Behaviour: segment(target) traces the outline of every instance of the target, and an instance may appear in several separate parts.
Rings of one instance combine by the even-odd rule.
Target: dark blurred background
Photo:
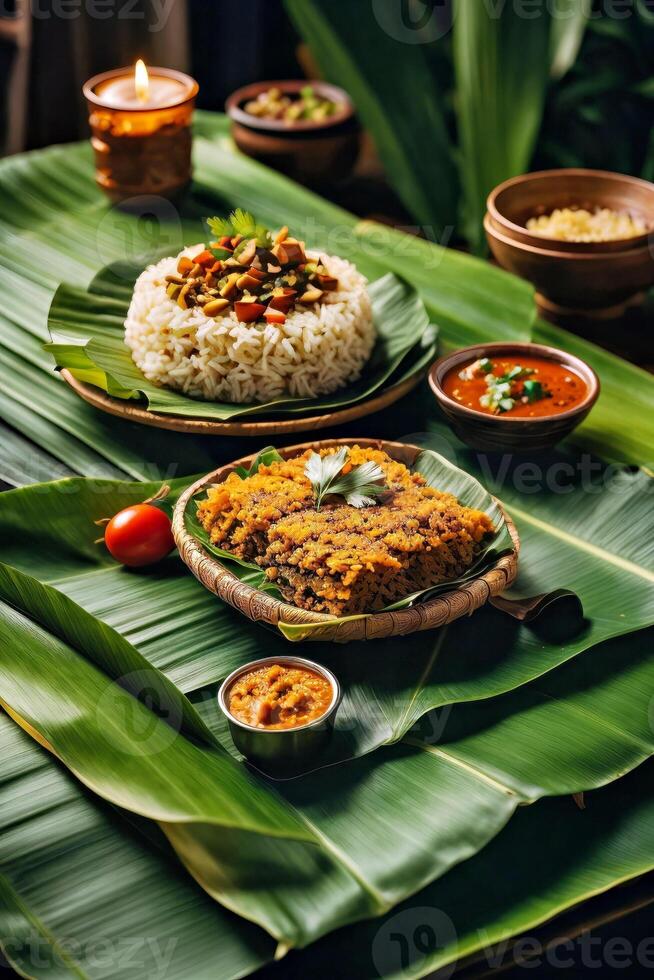
[[[189,71],[200,82],[199,108],[222,110],[226,96],[241,84],[262,79],[303,75],[296,57],[298,38],[279,0],[251,0],[246,4],[229,3],[223,0],[53,0],[0,0],[0,151],[6,154],[86,137],[88,132],[81,86],[90,75],[119,66],[132,64],[141,56],[147,63]]]

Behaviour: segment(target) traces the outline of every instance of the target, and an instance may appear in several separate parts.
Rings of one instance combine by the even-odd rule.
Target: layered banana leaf
[[[86,292],[63,284],[55,294],[47,321],[52,341],[45,346],[59,369],[68,368],[75,377],[99,388],[120,399],[141,399],[150,410],[165,414],[220,420],[262,415],[269,417],[307,413],[316,414],[348,406],[371,396],[424,370],[435,359],[437,330],[429,321],[424,305],[414,288],[390,273],[370,284],[369,289],[377,335],[375,347],[360,379],[329,395],[314,399],[286,397],[259,404],[236,404],[200,400],[149,381],[137,367],[124,340],[124,325],[134,285],[144,266],[122,264],[100,271]],[[151,256],[146,265],[157,259]]]
[[[0,948],[19,974],[46,980],[77,978],[127,980],[136,976],[165,976],[167,980],[237,978],[250,973],[274,957],[275,943],[265,932],[214,903],[179,866],[162,833],[120,813],[90,794],[52,757],[0,711]]]
[[[344,682],[346,697],[340,713],[337,744],[340,755],[360,754],[401,736],[428,709],[452,702],[494,696],[539,676],[600,641],[653,623],[653,543],[642,531],[650,509],[650,482],[646,475],[603,468],[591,460],[585,469],[574,456],[553,455],[536,471],[533,462],[478,459],[471,451],[460,450],[452,461],[486,485],[503,502],[516,523],[523,543],[516,589],[525,596],[566,587],[579,594],[587,619],[560,636],[523,625],[487,606],[470,619],[460,620],[444,630],[411,636],[408,658],[406,638],[340,648],[312,643],[308,656],[327,660]],[[253,624],[202,588],[176,557],[145,574],[118,567],[102,546],[93,543],[98,531],[93,522],[152,494],[158,486],[74,479],[6,493],[0,497],[0,525],[6,561],[57,587],[94,615],[126,636],[179,687],[201,703],[211,687],[242,662],[260,656],[262,641],[271,654],[289,652],[284,639]],[[424,443],[452,454],[443,427]],[[179,492],[184,480],[173,483],[173,493]]]
[[[106,208],[92,182],[91,152],[84,145],[50,149],[3,160],[0,169],[0,281],[4,303],[0,318],[0,405],[4,419],[63,465],[83,474],[113,476],[120,472],[138,479],[171,475],[171,460],[179,474],[210,470],[217,449],[199,438],[148,430],[146,459],[142,431],[131,423],[109,417],[82,403],[52,372],[51,358],[41,348],[47,340],[47,314],[54,292],[62,280],[84,290],[99,268],[117,261],[144,262],[148,255],[165,250],[173,254],[183,242],[202,238],[202,216],[240,206],[249,209],[271,226],[287,222],[317,247],[350,258],[371,281],[392,270],[418,289],[431,321],[438,324],[444,348],[487,340],[528,339],[536,314],[530,285],[471,257],[371,222],[360,222],[347,212],[249,159],[235,154],[226,137],[225,117],[199,113],[195,146],[196,179],[192,194],[180,212],[164,201],[142,200],[140,216]],[[599,370],[603,388],[600,402],[587,421],[573,434],[576,444],[588,445],[613,459],[642,464],[654,458],[654,421],[648,409],[653,383],[649,375],[586,343],[583,356]],[[367,422],[366,433],[389,437],[424,428],[436,411],[431,399],[423,402],[421,419],[415,417],[412,399],[402,406]],[[570,334],[560,330],[557,341],[563,348],[578,343]],[[38,276],[32,273],[35,251],[39,257]]]
[[[304,945],[340,926],[383,913],[484,846],[508,822],[516,807],[544,796],[574,793],[600,786],[644,761],[654,749],[649,713],[652,666],[647,649],[633,642],[628,651],[597,648],[546,678],[504,696],[454,708],[450,715],[428,717],[402,742],[356,760],[275,785],[247,770],[223,749],[188,738],[164,697],[149,707],[114,682],[121,667],[109,647],[97,647],[91,619],[53,589],[5,566],[0,577],[0,698],[14,719],[61,759],[87,787],[121,808],[157,820],[188,870],[213,898],[263,927],[286,946]],[[140,689],[151,691],[159,675],[142,657],[138,673]],[[132,666],[139,656],[135,648],[129,655]],[[384,846],[390,837],[395,842],[391,853]]]
[[[472,566],[455,579],[436,585],[431,585],[398,600],[384,608],[390,610],[406,608],[452,588],[484,573],[501,556],[513,550],[513,543],[500,506],[479,482],[467,473],[453,466],[446,458],[426,448],[417,457],[411,469],[424,477],[428,486],[453,494],[463,505],[485,512],[493,523],[494,533],[487,536]],[[206,551],[227,563],[233,574],[255,588],[276,594],[279,599],[283,598],[278,588],[267,578],[261,566],[238,558],[212,543],[210,536],[197,518],[197,507],[205,492],[190,500],[184,515],[186,528]],[[287,639],[297,642],[311,637],[312,633],[319,633],[324,624],[302,625],[280,622],[277,627]],[[257,470],[259,457],[263,456],[266,462],[282,458],[273,447],[267,447],[255,460],[250,470],[238,474],[242,479]]]
[[[131,980],[136,969],[141,976],[165,974],[168,980],[242,977],[273,958],[276,944],[260,928],[223,910],[180,870],[161,837],[85,793],[63,768],[7,718],[0,713],[0,769],[2,872],[0,883],[0,945],[16,969],[44,980],[63,980],[72,976],[98,980]],[[336,961],[348,964],[349,975],[423,976],[433,969],[532,929],[550,916],[652,868],[654,809],[650,766],[641,766],[633,775],[586,797],[586,810],[578,810],[569,798],[551,799],[521,810],[487,848],[383,918],[342,929],[302,952],[291,952],[281,965],[287,975],[322,975]],[[438,944],[411,942],[417,927],[436,924]],[[552,834],[550,828],[565,825],[566,834]],[[498,875],[497,869],[510,867],[513,873]],[[441,909],[445,917],[434,918],[433,909]]]
[[[525,935],[528,945],[517,945],[515,962],[527,969],[539,966],[539,946],[533,931],[553,916],[600,894],[615,884],[622,884],[654,868],[654,802],[652,798],[652,762],[620,781],[587,797],[585,809],[580,809],[571,798],[554,798],[518,812],[506,829],[476,857],[464,863],[380,919],[338,931],[303,951],[293,951],[282,965],[287,976],[333,977],[333,963],[347,962],[350,976],[380,975],[395,980],[428,976],[448,976],[468,956],[493,970],[501,966],[512,936]],[[553,923],[552,946],[569,933],[556,933],[557,919]],[[585,933],[596,924],[585,922]],[[560,947],[568,953],[569,939]],[[521,958],[534,952],[533,960]]]

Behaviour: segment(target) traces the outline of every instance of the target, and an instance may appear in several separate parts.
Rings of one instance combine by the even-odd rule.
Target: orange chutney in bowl
[[[564,364],[546,358],[515,353],[515,355],[503,354],[497,357],[474,359],[450,369],[442,379],[442,389],[447,396],[464,407],[489,415],[523,418],[542,418],[564,413],[580,405],[586,397],[588,390],[586,382],[574,371]]]
[[[238,677],[228,690],[226,699],[229,712],[237,721],[249,726],[267,730],[282,730],[298,728],[317,720],[329,710],[334,694],[331,683],[326,676],[305,667],[275,663],[245,673]]]

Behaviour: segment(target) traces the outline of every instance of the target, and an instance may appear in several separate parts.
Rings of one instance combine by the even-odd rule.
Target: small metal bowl
[[[291,656],[264,658],[249,662],[230,673],[221,686],[218,693],[218,705],[227,719],[232,738],[237,749],[249,760],[266,771],[277,774],[286,774],[301,769],[303,765],[314,760],[325,748],[331,739],[335,717],[341,698],[340,684],[332,672],[323,666],[307,659]],[[326,712],[318,719],[292,729],[275,729],[269,730],[248,725],[236,719],[229,711],[227,696],[230,688],[239,677],[254,670],[276,664],[283,666],[302,667],[322,675],[330,684],[332,691],[332,699]]]

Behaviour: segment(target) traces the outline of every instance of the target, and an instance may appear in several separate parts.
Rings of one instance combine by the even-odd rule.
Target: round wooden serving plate
[[[142,424],[168,430],[203,435],[238,436],[254,436],[258,437],[322,429],[356,420],[388,407],[413,389],[421,380],[425,372],[422,368],[412,376],[365,400],[346,407],[314,416],[292,417],[277,420],[229,421],[223,422],[154,412],[144,408],[132,400],[115,398],[95,386],[84,383],[73,376],[68,369],[62,369],[61,376],[66,382],[83,400],[109,414]]]
[[[520,542],[515,526],[507,514],[503,514],[515,548],[511,553],[499,558],[493,566],[477,578],[407,609],[375,613],[339,622],[329,615],[303,610],[252,587],[239,580],[219,559],[209,553],[186,529],[184,519],[185,510],[192,497],[210,485],[222,482],[238,466],[248,467],[255,458],[255,453],[226,465],[200,479],[185,491],[176,503],[172,527],[180,555],[198,580],[209,590],[236,608],[254,622],[261,622],[276,626],[280,623],[297,624],[325,624],[323,628],[312,630],[306,639],[325,641],[347,642],[397,636],[442,626],[474,611],[507,588],[516,577]],[[421,450],[420,446],[367,439],[333,439],[299,444],[278,451],[286,458],[295,456],[310,448],[316,451],[323,448],[351,445],[381,449],[396,460],[410,467]]]

